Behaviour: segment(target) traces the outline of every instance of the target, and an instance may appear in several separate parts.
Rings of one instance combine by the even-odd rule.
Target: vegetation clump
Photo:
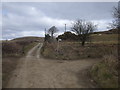
[[[104,59],[99,63],[95,64],[90,71],[92,77],[97,84],[101,86],[99,87],[106,88],[118,88],[118,61],[116,57],[112,55],[106,55],[102,58]]]

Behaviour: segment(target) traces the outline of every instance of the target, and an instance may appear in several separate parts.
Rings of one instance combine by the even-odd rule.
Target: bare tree
[[[53,40],[53,38],[54,34],[59,31],[58,30],[55,26],[52,26],[48,31],[49,35],[50,34]]]
[[[71,31],[75,32],[79,37],[80,41],[82,42],[82,46],[84,46],[86,41],[90,38],[89,35],[90,37],[90,33],[92,33],[96,28],[97,30],[97,25],[95,25],[91,22],[87,22],[84,20],[80,20],[82,19],[78,20],[74,23],[73,24],[73,28],[72,26]]]
[[[109,27],[107,28],[118,29],[116,28],[120,29],[120,2],[118,2],[118,7],[114,7],[113,9],[113,13],[112,13],[114,20],[113,19],[112,23],[109,23]]]

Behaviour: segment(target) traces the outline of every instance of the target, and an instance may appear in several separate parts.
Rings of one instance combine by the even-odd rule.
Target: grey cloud
[[[114,6],[117,6],[117,3],[115,2],[80,2],[82,3],[74,2],[70,3],[66,2],[66,3],[64,2],[62,3],[37,3],[36,6],[46,13],[49,13],[49,16],[58,18],[73,19],[81,18],[94,19],[104,19],[108,18],[107,19],[111,18],[111,11]],[[33,5],[34,7],[34,4]]]
[[[51,3],[53,2],[49,3],[27,3],[23,2],[25,3],[3,3],[2,8],[3,11],[2,16],[2,25],[3,39],[10,38],[8,39],[15,38],[21,36],[29,35],[44,36],[44,30],[45,28],[49,29],[50,27],[54,25],[57,26],[60,31],[58,32],[61,33],[64,31],[64,26],[65,22],[67,25],[67,29],[70,30],[71,25],[72,24],[70,23],[79,18],[95,21],[96,23],[100,24],[98,29],[101,30],[106,29],[106,27],[105,27],[107,24],[112,18],[111,12],[113,7],[113,6],[117,6],[117,3],[112,3],[114,2],[108,3],[101,3],[95,2],[97,3],[92,2],[88,3],[77,3],[79,2],[73,3]]]

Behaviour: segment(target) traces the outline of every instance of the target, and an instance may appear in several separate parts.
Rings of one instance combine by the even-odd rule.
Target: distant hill
[[[30,36],[28,37],[22,37],[13,39],[10,41],[25,41],[29,42],[27,41],[32,42],[36,42],[34,41],[39,42],[43,42],[44,41],[44,37],[36,37]]]
[[[95,34],[118,34],[118,29],[111,29],[107,31],[95,32],[93,33]]]

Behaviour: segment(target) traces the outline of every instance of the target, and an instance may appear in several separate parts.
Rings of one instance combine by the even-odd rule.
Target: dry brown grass
[[[21,56],[25,55],[30,48],[32,48],[32,46],[33,46],[37,43],[39,42],[32,41],[28,41],[24,40],[26,41],[22,40],[18,41],[20,40],[13,40],[11,41],[6,41],[2,42],[2,55],[3,57],[12,56]]]
[[[117,55],[117,45],[113,44],[108,44],[110,45],[106,44],[107,45],[103,44],[86,44],[83,48],[80,43],[74,42],[62,42],[59,44],[59,48],[57,52],[57,43],[55,43],[49,44],[49,43],[44,45],[42,49],[43,49],[42,51],[42,55],[47,58],[58,59],[72,60],[84,58],[101,58],[105,55],[107,55],[112,54]]]
[[[3,57],[6,56],[12,55],[10,56],[15,55],[21,55],[22,51],[22,47],[18,44],[16,42],[12,42],[8,41],[10,42],[3,42],[2,45],[2,55]]]
[[[42,42],[44,41],[44,37],[36,37],[30,36],[32,37],[28,36],[30,37],[22,37],[13,39],[12,41],[16,41],[14,42],[19,41],[32,42],[36,42],[34,41],[39,42],[37,41]]]
[[[99,87],[106,88],[118,88],[118,60],[115,56],[111,55],[105,55],[100,63],[98,63],[92,67],[91,71],[90,72],[92,77],[97,84],[101,86]]]

